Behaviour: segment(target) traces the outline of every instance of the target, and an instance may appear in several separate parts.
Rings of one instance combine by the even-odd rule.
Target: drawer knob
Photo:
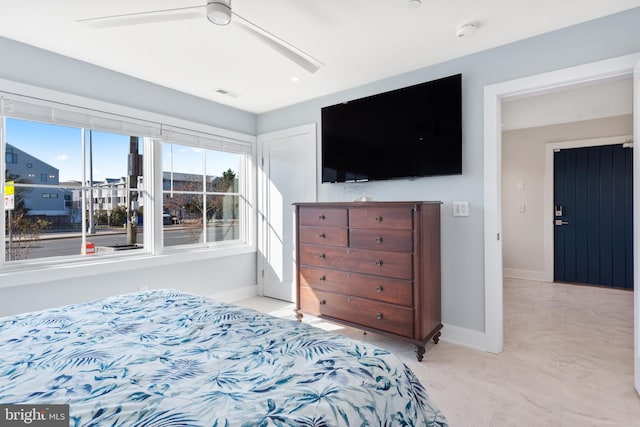
[[[376,222],[380,222],[382,221],[382,217],[380,216],[376,216],[375,219]]]
[[[382,267],[382,260],[376,260],[375,262],[376,266],[380,267],[381,265]]]
[[[383,241],[382,237],[376,237],[375,240],[376,243],[378,244],[382,243],[382,239]]]
[[[321,220],[325,220],[325,215],[322,214],[318,216],[318,219]]]
[[[383,317],[382,313],[377,313],[376,315],[376,319],[381,320]]]
[[[377,285],[375,289],[377,292],[381,292],[383,291],[383,287],[379,285],[378,286]]]
[[[324,276],[322,276],[318,279],[321,281],[326,281],[326,277]]]
[[[320,259],[325,259],[325,255],[324,253],[320,253],[319,256]]]
[[[324,239],[326,237],[325,233],[320,233],[319,236],[319,238]]]
[[[322,305],[326,305],[326,300],[323,299],[319,301],[319,304]]]

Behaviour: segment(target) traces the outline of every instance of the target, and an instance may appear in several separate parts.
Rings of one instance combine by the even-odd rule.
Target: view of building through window
[[[176,233],[173,228],[164,227],[164,246],[171,246],[193,243],[207,243],[239,239],[239,213],[240,199],[238,191],[238,172],[240,168],[241,155],[168,143],[163,143],[163,215],[165,224],[180,224],[186,233]]]
[[[145,179],[151,179],[151,173],[143,170],[144,138],[12,118],[7,118],[5,136],[6,182],[11,188],[13,205],[5,208],[5,262],[55,257],[139,252],[144,246],[145,225],[153,218],[146,218],[144,205]],[[239,171],[243,155],[162,142],[163,180],[162,228],[165,247],[239,240],[240,194],[238,190]]]
[[[142,138],[87,130],[64,126],[7,118],[6,123],[6,152],[11,153],[12,161],[6,165],[5,180],[14,184],[14,206],[5,210],[5,260],[10,261],[85,254],[110,253],[120,250],[142,247],[144,228],[143,206],[139,204],[143,175],[141,167]],[[87,237],[83,248],[82,233]]]

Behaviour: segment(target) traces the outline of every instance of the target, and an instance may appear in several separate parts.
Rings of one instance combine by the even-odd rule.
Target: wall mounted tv
[[[441,175],[462,174],[462,164],[461,73],[447,77],[326,107],[321,109],[322,182],[355,182]]]

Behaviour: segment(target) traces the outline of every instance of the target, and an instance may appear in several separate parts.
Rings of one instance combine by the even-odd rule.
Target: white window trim
[[[160,129],[178,129],[194,133],[201,133],[222,143],[233,142],[243,143],[250,147],[250,154],[247,159],[244,187],[249,211],[242,226],[246,232],[247,240],[246,244],[214,244],[186,246],[171,249],[162,247],[162,208],[154,205],[153,200],[162,200],[162,159],[160,155],[145,155],[144,159],[147,176],[154,176],[146,185],[144,195],[148,213],[153,219],[154,226],[144,233],[145,252],[137,255],[101,255],[95,258],[79,257],[34,260],[27,262],[4,263],[0,269],[0,288],[17,286],[41,281],[44,273],[49,281],[111,273],[120,271],[196,261],[205,259],[240,255],[256,252],[256,196],[254,183],[256,175],[255,159],[256,153],[256,137],[252,135],[124,106],[7,80],[0,79],[0,91],[9,97],[26,98],[64,105],[79,111],[87,110],[94,115],[119,116],[124,120],[140,121],[159,124]],[[160,139],[143,138],[145,146],[145,153],[149,154],[160,145]],[[0,149],[0,165],[5,166],[5,151]],[[4,192],[4,174],[0,174],[0,191]],[[4,215],[0,215],[0,228],[5,229]],[[5,133],[5,122],[0,124],[0,132]],[[2,248],[4,253],[4,242]]]

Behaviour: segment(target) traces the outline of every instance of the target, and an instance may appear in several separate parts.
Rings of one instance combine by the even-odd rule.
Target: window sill
[[[59,260],[50,260],[34,263],[10,264],[4,266],[0,273],[0,289],[37,283],[91,276],[131,270],[143,269],[169,265],[175,265],[189,262],[254,253],[256,253],[256,246],[247,244],[222,247],[194,247],[188,250],[183,249],[171,251],[168,247],[162,255],[152,255],[147,252],[136,255],[101,255],[88,258],[65,259],[63,263]]]

